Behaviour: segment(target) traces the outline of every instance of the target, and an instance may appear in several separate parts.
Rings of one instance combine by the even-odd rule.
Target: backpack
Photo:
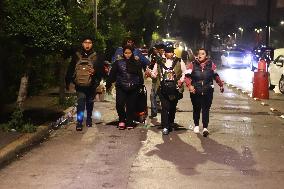
[[[160,83],[161,93],[165,95],[170,97],[170,99],[176,99],[178,94],[178,87],[176,75],[174,71],[174,68],[177,63],[180,59],[175,59],[171,67],[169,68],[168,68],[162,63],[160,63],[161,67],[161,69],[162,79]],[[166,71],[163,71],[163,67],[164,69]]]
[[[82,87],[86,87],[91,86],[92,82],[92,74],[91,76],[90,71],[93,67],[94,69],[93,62],[96,57],[96,53],[92,53],[88,58],[83,58],[81,54],[78,52],[75,54],[78,56],[78,60],[75,67],[74,77],[74,81],[76,85]]]

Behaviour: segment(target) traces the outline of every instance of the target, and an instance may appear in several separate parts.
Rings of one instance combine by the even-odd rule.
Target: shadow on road
[[[216,163],[226,165],[233,168],[238,171],[239,171],[244,175],[259,175],[258,171],[253,168],[256,163],[251,152],[249,148],[245,147],[241,153],[239,153],[234,149],[228,146],[219,143],[209,138],[210,137],[205,138],[199,134],[198,137],[200,140],[203,151],[199,151],[191,145],[183,141],[178,135],[186,131],[180,130],[182,131],[174,132],[167,136],[163,136],[164,143],[156,145],[157,149],[150,151],[145,155],[150,156],[156,155],[162,159],[171,162],[175,165],[179,172],[185,175],[193,175],[200,174],[196,168],[199,164],[204,164],[208,161],[212,161]]]

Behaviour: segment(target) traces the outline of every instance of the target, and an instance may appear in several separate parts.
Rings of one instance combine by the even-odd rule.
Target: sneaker
[[[124,122],[119,122],[118,126],[120,130],[124,130],[126,127]]]
[[[162,132],[163,135],[168,135],[169,134],[169,130],[166,128],[164,128]]]
[[[82,131],[83,130],[83,126],[81,122],[80,124],[79,121],[76,126],[76,131]]]
[[[134,128],[134,126],[130,125],[128,125],[127,128],[129,130]]]
[[[193,130],[194,132],[194,133],[198,134],[199,132],[199,126],[195,126]]]
[[[202,133],[204,137],[207,137],[209,134],[209,130],[208,132],[207,128],[204,128]]]

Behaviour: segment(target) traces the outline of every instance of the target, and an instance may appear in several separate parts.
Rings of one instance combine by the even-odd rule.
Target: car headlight
[[[228,60],[228,63],[234,63],[235,61],[235,59],[231,57],[230,57],[226,60]]]

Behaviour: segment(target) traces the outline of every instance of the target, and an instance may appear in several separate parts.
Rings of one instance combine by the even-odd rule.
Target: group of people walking
[[[76,131],[82,131],[84,114],[85,108],[87,112],[86,127],[92,127],[92,120],[93,102],[95,94],[95,90],[102,78],[106,76],[106,89],[109,94],[115,82],[116,96],[116,108],[119,120],[118,129],[134,128],[137,118],[137,104],[144,101],[139,94],[144,91],[144,77],[150,77],[152,80],[152,87],[150,96],[151,104],[151,113],[150,118],[156,117],[159,110],[161,114],[162,135],[168,135],[175,127],[174,120],[178,101],[183,97],[184,87],[185,85],[189,90],[193,108],[194,132],[199,134],[199,122],[201,110],[203,129],[202,134],[206,137],[209,133],[208,128],[210,107],[212,103],[214,90],[213,79],[220,87],[220,91],[224,92],[223,83],[216,71],[216,66],[208,57],[208,52],[204,49],[199,49],[194,61],[186,64],[182,59],[177,57],[174,52],[175,48],[172,44],[165,45],[161,43],[154,46],[148,59],[135,47],[133,39],[127,38],[121,47],[117,49],[113,57],[113,62],[110,71],[104,66],[103,59],[93,51],[93,41],[90,37],[82,40],[82,49],[74,55],[68,69],[66,77],[66,89],[72,81],[75,85],[77,94],[77,120]],[[145,105],[147,109],[147,103],[145,98]]]

